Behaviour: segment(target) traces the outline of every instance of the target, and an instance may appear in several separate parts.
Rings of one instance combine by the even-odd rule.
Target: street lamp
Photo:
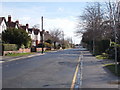
[[[62,46],[63,50],[65,46],[64,43],[64,31],[62,31],[63,41]]]
[[[116,75],[118,72],[117,68],[118,70],[117,65],[117,56],[118,58],[117,51],[117,33],[116,20],[118,21],[120,21],[116,19],[119,18],[119,1],[116,1],[116,7],[114,8],[113,15],[113,20],[114,26],[114,30],[115,44],[115,71]],[[116,12],[117,10],[117,14]]]
[[[41,51],[42,55],[44,51],[44,47],[43,43],[44,45],[43,40],[43,32],[44,34],[43,25],[43,15],[41,18],[41,28],[42,32],[41,37],[42,49],[42,53]]]

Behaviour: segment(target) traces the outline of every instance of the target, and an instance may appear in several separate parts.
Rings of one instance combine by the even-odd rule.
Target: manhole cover
[[[73,62],[57,62],[61,65],[70,66],[70,67],[74,67],[78,64],[77,63]]]
[[[43,85],[43,87],[47,87],[51,85],[47,84],[45,85]]]

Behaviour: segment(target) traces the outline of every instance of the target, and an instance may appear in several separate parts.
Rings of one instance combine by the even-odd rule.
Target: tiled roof
[[[20,26],[20,28],[24,29],[25,30],[26,30],[26,26]]]
[[[11,28],[15,28],[16,24],[17,26],[16,22],[7,22],[7,27]]]
[[[31,34],[32,34],[32,31],[35,35],[39,35],[37,34],[41,32],[40,31],[39,29],[32,28],[28,28],[28,33]]]
[[[31,34],[32,34],[32,30],[34,30],[32,28],[28,28],[28,33]]]
[[[34,34],[37,35],[38,35],[39,31],[39,29],[34,29]]]
[[[0,17],[0,25],[4,19],[6,24],[6,22],[5,17]]]

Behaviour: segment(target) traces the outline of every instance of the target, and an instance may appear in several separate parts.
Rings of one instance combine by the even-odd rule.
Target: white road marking
[[[5,61],[0,61],[0,63],[3,63]]]

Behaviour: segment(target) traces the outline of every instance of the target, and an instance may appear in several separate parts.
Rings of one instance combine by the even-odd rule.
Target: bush
[[[18,50],[18,46],[15,44],[3,44],[4,50],[5,51],[14,51]]]
[[[11,44],[15,44],[20,48],[22,44],[26,47],[28,47],[26,48],[30,47],[31,42],[31,38],[30,37],[26,31],[22,29],[8,28],[8,29],[3,31],[2,34],[2,41],[7,44],[7,43]]]
[[[44,44],[46,48],[51,48],[52,46],[52,44],[45,42]]]
[[[42,48],[43,47],[44,49],[45,45],[44,43],[41,43],[37,45],[38,48]]]

